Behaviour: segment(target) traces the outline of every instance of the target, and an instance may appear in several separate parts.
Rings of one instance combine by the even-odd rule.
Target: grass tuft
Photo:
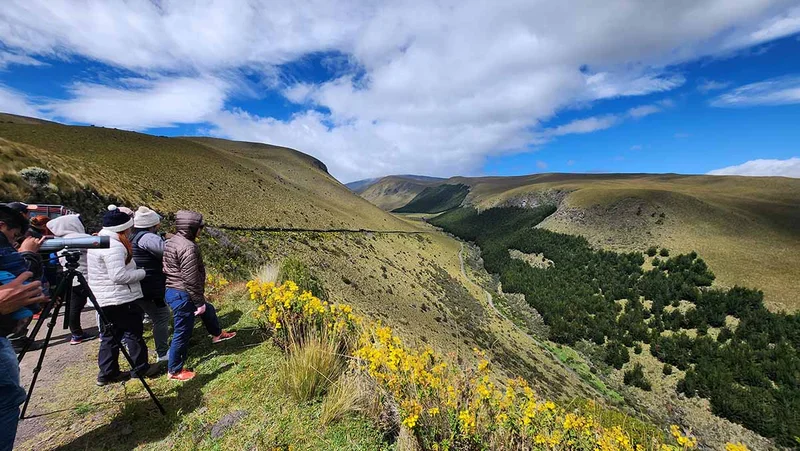
[[[279,378],[283,384],[286,391],[298,401],[303,402],[310,401],[324,395],[344,371],[346,365],[343,358],[338,352],[338,341],[323,335],[313,335],[306,336],[301,345],[296,341],[290,342],[288,355],[279,370]]]
[[[359,376],[352,374],[343,374],[339,378],[330,388],[321,405],[320,423],[323,425],[328,425],[343,418],[350,413],[363,411],[368,407],[371,394],[368,384]]]
[[[251,279],[255,280],[261,283],[277,283],[279,279],[279,274],[280,268],[276,265],[272,263],[268,263],[261,266],[251,274]]]

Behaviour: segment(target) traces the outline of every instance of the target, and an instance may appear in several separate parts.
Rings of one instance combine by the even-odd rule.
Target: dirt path
[[[62,311],[53,330],[52,338],[43,362],[25,419],[20,422],[18,427],[15,448],[31,438],[47,429],[49,416],[59,411],[47,411],[42,408],[52,391],[61,381],[63,375],[68,368],[75,366],[87,367],[87,356],[97,354],[99,343],[96,339],[79,345],[69,346],[70,332],[63,329],[63,313]],[[40,351],[29,351],[24,358],[20,365],[21,381],[23,387],[28,390],[32,378],[33,372],[40,355]],[[96,319],[94,311],[86,309],[81,316],[81,322],[85,330],[93,335],[97,335]],[[86,377],[96,378],[97,367],[93,366],[82,371]],[[47,331],[48,318],[35,339],[43,340]]]
[[[498,314],[503,317],[507,319],[495,306],[493,302],[493,299],[490,293],[472,281],[472,279],[467,276],[465,268],[465,264],[463,255],[465,247],[463,242],[461,242],[458,257],[459,257],[460,269],[462,275],[467,282],[473,286],[483,291],[486,296],[487,302],[492,309]]]

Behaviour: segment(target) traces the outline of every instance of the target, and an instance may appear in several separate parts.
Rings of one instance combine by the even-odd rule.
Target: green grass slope
[[[459,207],[467,196],[469,189],[466,185],[460,184],[456,185],[446,184],[433,187],[428,187],[424,189],[407,204],[392,211],[398,213],[438,213]]]
[[[90,186],[102,194],[112,194],[131,203],[147,203],[163,211],[173,211],[180,208],[194,209],[206,214],[211,223],[245,227],[334,229],[409,230],[409,224],[396,219],[355,195],[326,172],[324,164],[309,156],[287,148],[206,138],[167,138],[107,128],[68,126],[45,122],[28,123],[0,121],[3,182],[9,196],[30,191],[16,175],[21,165],[45,167],[59,178],[73,178],[77,185]]]

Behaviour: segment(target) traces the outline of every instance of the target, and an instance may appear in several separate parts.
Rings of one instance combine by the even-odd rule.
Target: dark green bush
[[[643,367],[640,363],[636,363],[633,368],[624,372],[623,380],[626,385],[634,386],[646,391],[651,391],[651,384],[646,378],[643,371]]]
[[[669,255],[669,250],[666,248],[661,248],[659,255],[662,257],[668,257]]]
[[[663,366],[662,373],[667,376],[671,375],[673,371],[673,367],[670,364],[666,363]]]
[[[653,246],[649,248],[648,248],[646,252],[647,255],[651,257],[654,257],[657,253],[658,250],[657,247]]]

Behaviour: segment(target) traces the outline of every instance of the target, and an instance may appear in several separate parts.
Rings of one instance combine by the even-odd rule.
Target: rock
[[[226,431],[240,420],[247,415],[247,412],[242,410],[238,410],[228,414],[224,416],[213,426],[211,430],[211,434],[212,438],[219,438],[224,435],[225,431]]]

